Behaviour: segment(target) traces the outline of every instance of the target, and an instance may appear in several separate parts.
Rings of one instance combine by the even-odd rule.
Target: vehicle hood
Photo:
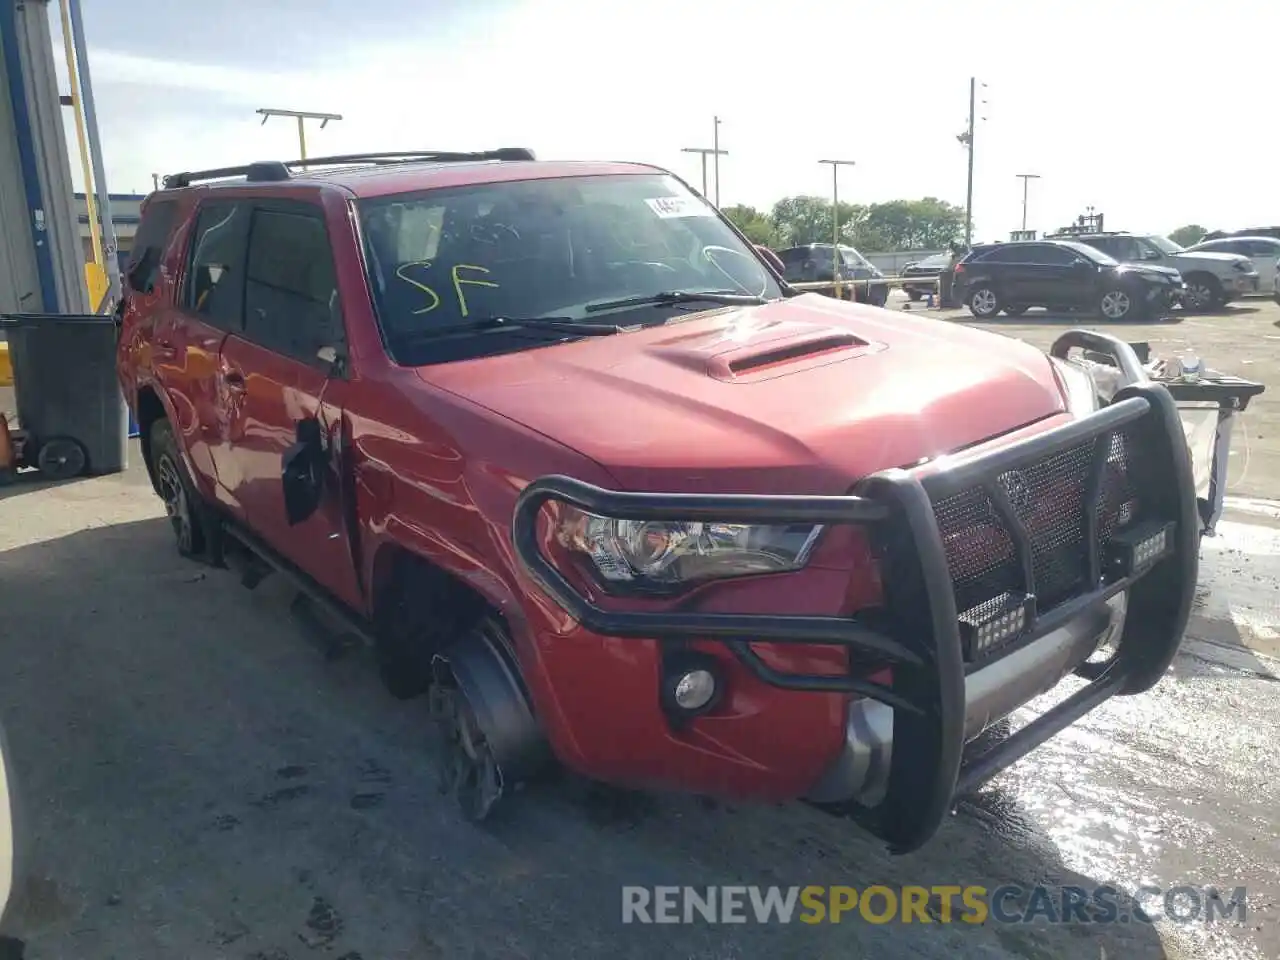
[[[1165,276],[1172,278],[1180,277],[1181,273],[1179,269],[1175,268],[1140,262],[1122,263],[1122,268],[1127,271]]]
[[[754,307],[713,309],[663,326],[417,369],[420,378],[551,438],[596,461],[625,489],[843,494],[857,479],[884,468],[906,466],[972,445],[1064,411],[1064,399],[1049,361],[1040,351],[1020,341],[962,326],[809,294]]]
[[[1172,260],[1181,265],[1196,263],[1209,267],[1222,269],[1233,263],[1240,262],[1250,263],[1249,259],[1239,254],[1223,253],[1207,251],[1187,251],[1182,253],[1170,255]]]

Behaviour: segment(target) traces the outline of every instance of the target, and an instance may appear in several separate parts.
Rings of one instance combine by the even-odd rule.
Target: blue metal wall
[[[46,205],[41,193],[38,166],[33,144],[34,140],[26,92],[27,87],[18,39],[15,6],[12,2],[0,3],[0,47],[3,51],[6,85],[11,102],[28,212],[28,220],[39,276],[43,311],[55,312],[61,309],[57,294],[52,253],[46,228]]]

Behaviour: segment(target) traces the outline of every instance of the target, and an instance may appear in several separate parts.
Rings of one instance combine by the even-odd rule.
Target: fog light
[[[676,704],[684,710],[695,711],[701,709],[711,702],[716,693],[717,687],[715,677],[710,671],[703,669],[695,669],[680,676],[673,689],[673,698]]]
[[[699,651],[684,649],[667,652],[662,663],[660,698],[662,707],[675,728],[679,728],[689,721],[714,709],[725,695],[724,675],[720,661],[712,655]]]
[[[1131,576],[1143,572],[1172,551],[1174,524],[1152,521],[1114,534],[1108,548],[1108,572],[1113,579]]]
[[[976,608],[961,615],[960,626],[963,651],[967,659],[972,661],[981,659],[993,651],[1015,640],[1027,627],[1034,614],[1034,597],[1009,593],[1000,598],[1003,602]]]

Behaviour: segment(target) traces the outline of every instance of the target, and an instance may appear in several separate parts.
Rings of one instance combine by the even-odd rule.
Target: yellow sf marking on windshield
[[[468,316],[468,306],[461,286],[467,284],[495,288],[500,284],[491,281],[467,279],[459,276],[459,271],[464,269],[478,271],[485,274],[489,274],[489,270],[481,266],[465,264],[457,264],[452,267],[451,273],[455,291],[459,304],[462,318]]]
[[[442,298],[430,287],[405,275],[404,271],[411,267],[431,268],[431,261],[417,261],[403,264],[395,270],[397,277],[431,297],[433,302],[428,306],[412,312],[417,315],[429,312],[439,307]]]

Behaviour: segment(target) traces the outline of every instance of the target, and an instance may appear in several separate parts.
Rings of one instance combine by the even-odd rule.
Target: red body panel
[[[744,309],[715,309],[656,328],[413,370],[393,366],[381,346],[349,204],[351,197],[526,176],[653,171],[632,165],[508,164],[446,166],[419,175],[374,171],[271,187],[275,194],[322,202],[332,239],[348,340],[349,374],[324,386],[324,375],[166,308],[179,286],[194,210],[205,188],[182,191],[185,223],[167,249],[162,289],[155,298],[136,298],[126,312],[120,364],[121,385],[135,404],[139,389],[153,387],[177,428],[196,483],[353,609],[367,616],[387,547],[408,550],[455,574],[487,598],[508,622],[539,719],[561,761],[589,775],[627,783],[782,800],[813,785],[843,741],[845,695],[786,691],[762,685],[724,654],[730,695],[723,705],[679,736],[665,725],[656,700],[657,643],[596,637],[576,624],[520,571],[512,550],[510,528],[516,496],[536,476],[563,473],[600,486],[637,490],[839,494],[876,469],[912,464],[1024,428],[1043,429],[1065,411],[1062,393],[1045,356],[1018,341],[812,295]],[[707,585],[685,602],[703,610],[831,614],[875,604],[880,584],[868,550],[853,531],[830,531],[802,573]],[[336,499],[298,527],[286,526],[279,483],[280,454],[293,440],[296,420],[316,412],[322,387],[330,435],[346,424],[354,482],[358,571]],[[831,647],[760,649],[776,669],[838,672],[843,664]],[[244,391],[224,389],[231,370],[244,373]],[[162,357],[161,339],[173,343],[172,357]],[[237,196],[238,188],[221,187],[218,198]]]

